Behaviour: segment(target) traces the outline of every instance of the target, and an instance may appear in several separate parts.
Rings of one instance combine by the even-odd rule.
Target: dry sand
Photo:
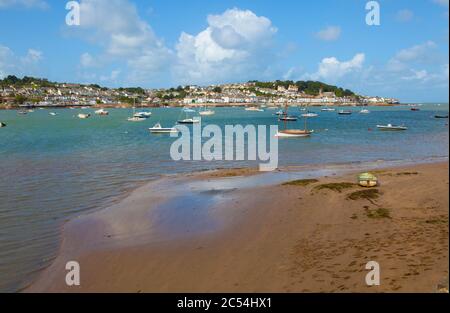
[[[114,207],[71,222],[65,228],[60,257],[25,291],[30,292],[314,292],[434,292],[448,288],[449,251],[448,244],[449,183],[448,162],[386,169],[376,172],[381,184],[373,194],[353,194],[357,191],[370,190],[353,185],[339,191],[325,188],[324,184],[339,183],[328,187],[343,187],[342,182],[355,183],[355,173],[337,177],[322,177],[316,182],[232,190],[226,193],[226,201],[218,201],[207,213],[226,226],[197,234],[188,227],[182,235],[171,238],[148,221],[156,218],[151,212],[153,206],[166,200],[168,196],[159,190],[146,186]],[[65,262],[76,259],[81,265],[81,287],[67,287],[65,283]],[[365,284],[366,262],[376,260],[381,266],[381,285],[369,287]],[[217,173],[207,176],[204,172],[201,179],[217,179]],[[231,171],[224,176],[235,176]]]

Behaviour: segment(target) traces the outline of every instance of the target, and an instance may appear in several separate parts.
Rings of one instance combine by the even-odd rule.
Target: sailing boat
[[[177,133],[180,131],[175,127],[168,128],[162,127],[160,123],[156,123],[152,128],[149,128],[149,131],[152,133],[166,134],[169,133]]]
[[[135,103],[135,99],[133,96],[133,114],[131,118],[130,116],[127,120],[131,122],[138,122],[145,121],[146,119],[146,118],[136,114]]]
[[[293,116],[288,116],[288,107],[287,103],[284,111],[283,111],[281,116],[279,117],[279,121],[287,121],[285,122],[292,121],[297,121],[297,117]]]
[[[183,109],[182,112],[182,113],[184,112],[185,114],[185,118],[177,121],[180,124],[193,124],[201,122],[199,118],[191,118],[188,116],[190,112],[190,110]]]
[[[199,114],[203,116],[210,116],[215,114],[215,111],[210,109],[208,109],[205,105],[204,109],[199,111]]]
[[[305,128],[304,130],[296,129],[287,129],[286,126],[287,121],[284,121],[284,126],[283,130],[279,130],[275,136],[278,137],[287,137],[285,138],[294,137],[306,137],[310,136],[313,132],[312,129],[310,132],[307,128],[307,118],[305,118]],[[287,103],[286,105],[286,113],[287,111]]]

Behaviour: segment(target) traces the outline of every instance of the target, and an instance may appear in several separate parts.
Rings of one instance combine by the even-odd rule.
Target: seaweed
[[[316,183],[319,181],[316,179],[301,179],[297,180],[286,182],[281,185],[285,186],[307,186],[314,183]]]

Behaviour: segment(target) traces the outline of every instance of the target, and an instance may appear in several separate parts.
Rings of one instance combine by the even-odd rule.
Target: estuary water
[[[147,129],[159,121],[165,127],[172,127],[182,114],[180,108],[158,108],[151,110],[153,114],[147,121],[133,123],[126,120],[133,112],[129,109],[108,109],[110,116],[96,116],[91,109],[36,110],[26,115],[20,115],[15,111],[0,111],[0,121],[8,125],[0,131],[0,291],[12,292],[17,291],[29,284],[38,273],[52,261],[58,249],[61,226],[71,217],[109,206],[135,188],[146,182],[168,174],[184,173],[219,168],[258,166],[258,161],[173,161],[169,153],[171,145],[176,139],[166,135],[151,135]],[[355,113],[344,117],[334,112],[321,112],[319,108],[310,108],[320,116],[308,119],[308,128],[316,130],[311,138],[279,139],[279,166],[300,166],[305,165],[399,160],[418,161],[448,156],[448,119],[434,119],[435,114],[448,114],[448,104],[423,104],[418,111],[411,111],[408,106],[386,107],[370,107],[371,114],[358,114],[359,108],[349,108]],[[277,110],[266,110],[262,112],[250,112],[240,108],[215,108],[216,115],[202,118],[202,126],[214,123],[223,129],[225,125],[278,125],[277,119],[273,114]],[[385,132],[376,130],[376,124],[405,124],[410,129],[400,132]],[[298,122],[288,123],[291,128],[303,128],[303,122],[300,118]],[[76,117],[80,113],[91,113],[92,117],[84,120]],[[301,115],[299,108],[289,108],[289,115]],[[48,112],[56,112],[57,116],[51,116]]]

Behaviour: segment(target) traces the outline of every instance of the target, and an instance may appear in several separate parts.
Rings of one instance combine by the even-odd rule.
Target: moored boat
[[[352,113],[352,111],[348,110],[341,110],[337,113],[340,115],[351,115]]]
[[[407,127],[403,125],[398,125],[388,124],[386,125],[377,125],[377,127],[379,130],[392,131],[401,131],[409,129]]]
[[[371,112],[367,109],[363,109],[358,112],[361,114],[368,114]]]
[[[8,125],[6,123],[2,122],[0,122],[0,128],[6,127]]]
[[[78,113],[78,118],[83,119],[87,119],[92,115],[88,114],[84,114],[80,113],[79,115]]]
[[[153,133],[178,133],[179,131],[176,127],[166,128],[162,127],[160,123],[156,123],[152,128],[149,128],[150,132]]]
[[[335,111],[335,108],[334,108],[324,107],[326,108],[322,108],[321,111],[326,111],[324,112],[329,111],[331,111],[329,112],[334,111]]]
[[[373,187],[377,186],[378,182],[378,180],[376,176],[371,173],[365,172],[367,173],[362,173],[359,175],[358,176],[358,182],[360,186],[365,187]]]
[[[178,120],[177,124],[193,124],[200,123],[200,119],[194,118],[185,118],[187,119]]]
[[[318,114],[310,112],[303,114],[300,116],[308,118],[317,117],[318,115]]]
[[[251,111],[260,112],[264,112],[264,110],[258,107],[249,107],[245,108],[245,111]]]
[[[152,113],[151,112],[143,111],[139,111],[141,112],[137,112],[133,115],[135,116],[144,118],[148,118],[151,117]]]
[[[96,111],[95,110],[95,114],[102,116],[110,115],[109,114],[109,112],[103,109],[100,109]]]
[[[434,117],[438,119],[447,119],[450,117],[447,115],[435,115]]]
[[[210,116],[215,114],[215,111],[207,108],[206,106],[204,109],[199,111],[199,114],[203,116]]]

